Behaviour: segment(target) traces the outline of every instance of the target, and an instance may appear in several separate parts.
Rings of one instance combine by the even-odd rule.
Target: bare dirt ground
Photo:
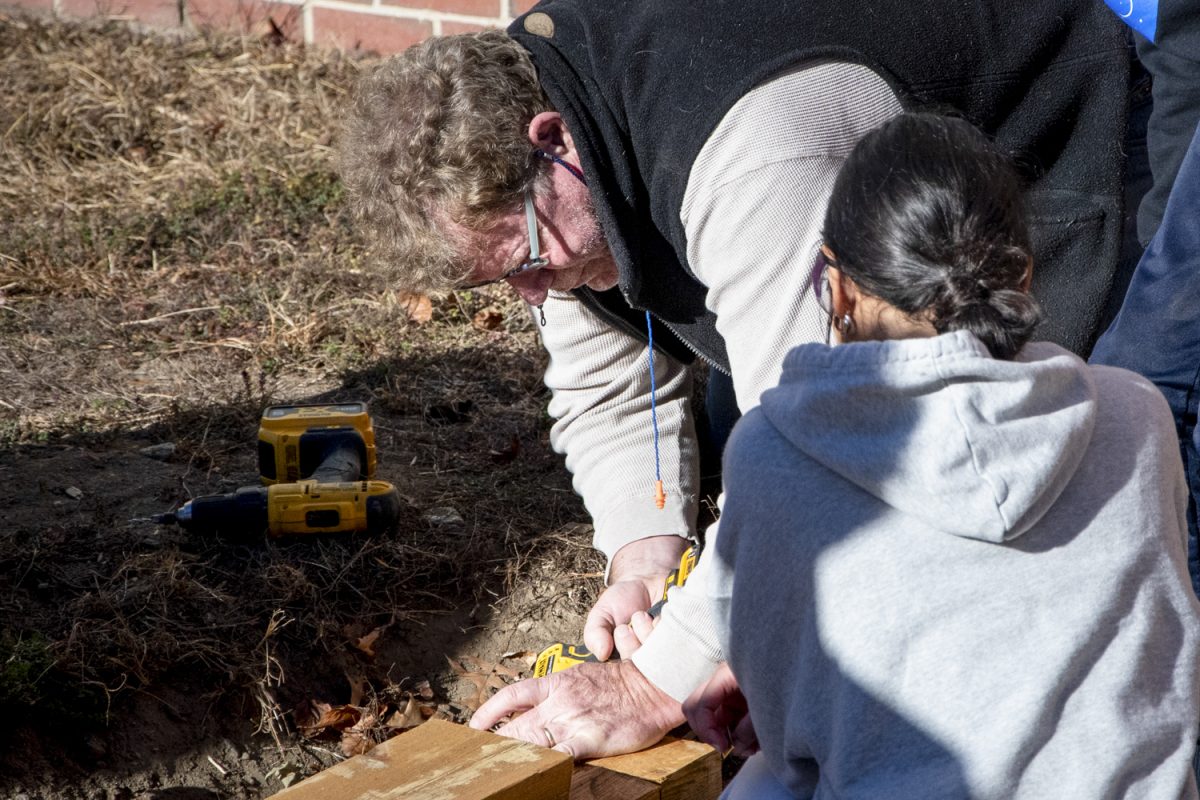
[[[262,797],[434,714],[461,719],[493,688],[528,671],[532,652],[553,639],[574,639],[598,587],[601,563],[591,550],[587,518],[548,442],[541,354],[531,319],[502,289],[416,297],[398,292],[352,237],[329,156],[340,102],[366,62],[276,41],[152,37],[118,27],[69,26],[11,14],[0,19],[0,440],[0,798],[191,800]],[[176,507],[188,498],[254,484],[257,417],[270,402],[370,401],[380,452],[379,478],[395,483],[403,499],[401,522],[386,536],[219,539],[129,520]]]

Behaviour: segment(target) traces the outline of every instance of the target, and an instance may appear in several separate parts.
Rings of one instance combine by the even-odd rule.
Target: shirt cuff
[[[652,486],[648,486],[645,498],[630,498],[615,507],[610,504],[601,514],[593,514],[595,530],[593,541],[594,547],[604,554],[609,565],[617,552],[628,543],[655,536],[675,535],[686,539],[692,535],[693,522],[697,514],[697,503],[694,495],[681,496],[678,492],[667,494],[665,506],[660,510],[655,504]],[[606,566],[605,583],[608,577],[608,566]]]
[[[695,637],[672,621],[669,616],[664,616],[642,646],[634,652],[630,660],[650,682],[677,701],[681,703],[710,679],[719,663],[713,660],[695,646]]]

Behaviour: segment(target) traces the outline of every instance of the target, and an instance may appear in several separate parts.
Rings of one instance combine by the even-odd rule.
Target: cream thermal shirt
[[[777,383],[784,355],[797,344],[827,340],[828,322],[811,295],[810,271],[822,238],[820,230],[830,190],[843,160],[863,134],[903,111],[887,82],[863,66],[836,62],[816,62],[788,71],[750,91],[729,110],[694,161],[680,214],[687,234],[689,267],[708,290],[706,304],[717,316],[717,326],[726,343],[738,405],[743,412],[756,406],[761,392]],[[649,369],[645,343],[613,328],[568,293],[552,293],[545,303],[546,326],[539,328],[551,360],[544,380],[553,393],[551,445],[562,454],[595,525],[595,544],[610,560],[623,545],[652,535],[691,535],[697,511],[697,447],[689,409],[690,381],[687,369],[660,353],[655,356],[662,478],[668,495],[666,509],[655,508]],[[727,590],[709,586],[703,558],[683,590],[673,591],[657,629],[633,660],[655,684],[680,700],[707,677],[721,657],[707,596]]]

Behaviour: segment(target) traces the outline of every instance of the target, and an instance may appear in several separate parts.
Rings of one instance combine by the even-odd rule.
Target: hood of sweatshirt
[[[991,542],[1009,541],[1027,531],[1053,504],[1074,475],[1089,444],[1095,420],[1095,389],[1084,361],[1052,343],[1030,343],[1013,362],[994,359],[973,335],[960,331],[932,338],[858,343],[843,346],[803,345],[788,354],[779,385],[762,395],[763,414],[782,435],[806,455],[895,508],[949,534]]]

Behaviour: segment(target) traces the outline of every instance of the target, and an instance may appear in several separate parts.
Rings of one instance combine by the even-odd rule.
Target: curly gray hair
[[[445,288],[461,281],[470,272],[458,245],[441,228],[447,219],[473,230],[481,230],[501,211],[517,206],[524,191],[532,189],[544,170],[527,137],[528,123],[540,112],[551,109],[526,50],[501,31],[430,38],[387,61],[361,79],[355,89],[339,138],[339,168],[356,220],[366,229],[377,258],[391,265],[389,271],[407,290],[424,291]]]

